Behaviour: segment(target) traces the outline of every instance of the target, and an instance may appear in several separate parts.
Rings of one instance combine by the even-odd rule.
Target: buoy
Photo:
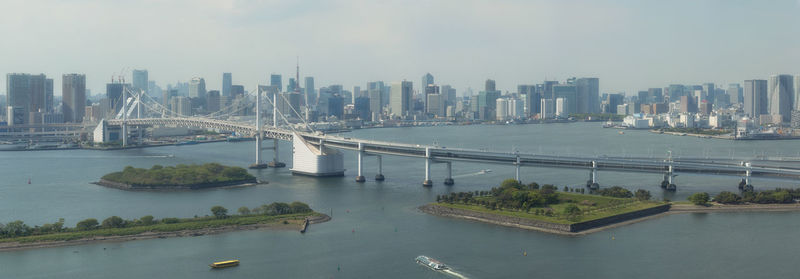
[[[28,184],[31,184],[31,179],[29,177]]]
[[[354,231],[356,230],[352,229],[352,233],[356,232]]]
[[[615,240],[615,237],[613,236],[612,235],[611,240]]]
[[[340,265],[337,264],[337,271],[340,271]]]
[[[527,252],[525,250],[523,253],[523,256],[527,256]]]
[[[346,213],[349,213],[351,211],[347,210],[346,209]]]

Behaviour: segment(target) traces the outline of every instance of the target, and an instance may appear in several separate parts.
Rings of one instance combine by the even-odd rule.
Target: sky
[[[739,0],[647,0],[589,1],[567,0],[539,1],[496,0],[490,1],[450,0],[434,1],[396,0],[293,0],[283,1],[209,0],[140,1],[111,0],[1,0],[0,5],[0,73],[44,73],[55,80],[55,95],[61,95],[61,74],[80,73],[87,75],[87,86],[94,94],[103,93],[112,76],[124,75],[130,82],[132,69],[148,69],[150,78],[161,86],[198,77],[205,78],[208,90],[221,89],[222,72],[233,72],[233,84],[243,84],[248,91],[258,83],[267,85],[269,73],[282,73],[284,86],[295,72],[295,62],[299,56],[301,78],[314,75],[317,87],[336,84],[365,87],[366,82],[412,80],[416,89],[424,73],[433,73],[437,84],[451,84],[461,93],[468,87],[481,91],[486,78],[496,79],[498,90],[515,92],[517,84],[532,84],[572,77],[599,77],[601,92],[625,92],[630,95],[650,87],[664,87],[671,83],[692,84],[711,82],[724,86],[747,79],[764,79],[773,74],[800,74],[800,0],[743,1]],[[0,78],[0,92],[6,92],[6,78]]]

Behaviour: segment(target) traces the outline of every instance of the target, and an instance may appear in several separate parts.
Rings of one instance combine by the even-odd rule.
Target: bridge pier
[[[363,143],[359,142],[358,144],[357,159],[357,176],[355,180],[355,181],[360,183],[365,182],[365,178],[363,175],[363,166],[364,148]]]
[[[376,155],[377,158],[378,172],[375,177],[375,180],[378,181],[384,181],[385,179],[384,175],[382,173],[382,156],[380,155]]]
[[[423,186],[426,187],[431,187],[433,184],[430,178],[431,155],[430,148],[426,147],[425,150],[426,157],[425,158],[425,178],[423,182]]]
[[[668,166],[668,170],[664,175],[664,179],[661,184],[661,187],[668,191],[673,191],[673,192],[677,190],[677,188],[673,181],[674,177],[675,177],[673,168],[672,164]]]
[[[590,171],[590,176],[588,182],[587,180],[586,186],[590,188],[590,190],[598,190],[599,188],[599,184],[597,181],[597,163],[596,161],[592,161],[592,167]]]
[[[745,174],[745,176],[740,183],[739,186],[740,191],[751,191],[753,190],[753,186],[751,184],[751,178],[752,172],[751,167],[751,163],[747,162],[749,163],[744,163],[747,168]]]
[[[518,153],[516,154],[515,171],[515,180],[520,183],[521,183],[520,171],[521,163],[520,157]]]
[[[279,140],[277,139],[272,139],[274,140],[273,144],[274,154],[273,161],[269,162],[267,166],[274,168],[281,168],[286,166],[285,163],[279,161]]]
[[[447,185],[454,185],[454,180],[452,177],[452,162],[446,162],[447,174],[446,179],[445,177],[444,184]]]

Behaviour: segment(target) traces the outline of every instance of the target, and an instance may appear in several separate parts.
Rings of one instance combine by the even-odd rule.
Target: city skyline
[[[2,73],[42,73],[51,76],[74,73],[86,74],[88,88],[96,94],[124,68],[126,79],[131,77],[131,69],[148,69],[150,78],[161,85],[203,76],[209,89],[221,89],[223,72],[233,72],[233,83],[251,87],[257,83],[266,84],[270,72],[293,77],[296,57],[300,57],[301,77],[314,76],[318,85],[341,84],[346,88],[376,80],[386,81],[417,80],[426,72],[433,73],[438,84],[450,84],[461,91],[465,88],[479,89],[487,78],[496,79],[499,91],[514,91],[517,85],[585,76],[602,78],[601,92],[626,92],[629,96],[642,89],[670,84],[739,83],[749,79],[765,79],[774,74],[797,74],[800,55],[796,53],[800,39],[785,35],[800,26],[793,18],[800,9],[800,2],[786,0],[764,5],[718,1],[695,3],[684,1],[665,3],[612,2],[475,2],[454,4],[448,1],[422,4],[355,2],[290,3],[208,2],[183,2],[159,3],[158,7],[125,2],[111,3],[88,1],[67,4],[47,1],[2,3],[3,9],[20,11],[0,19],[0,30],[19,43],[0,46],[4,62],[0,67]],[[162,22],[176,10],[200,14],[189,22],[179,19]],[[34,10],[62,9],[55,17]],[[373,12],[355,15],[354,5]],[[81,18],[87,14],[101,14],[90,22]],[[50,48],[44,41],[59,41],[59,48]],[[54,87],[59,90],[61,80],[56,78]],[[20,44],[29,45],[24,49],[14,48]],[[728,20],[737,16],[748,20]],[[312,22],[331,22],[321,26]]]

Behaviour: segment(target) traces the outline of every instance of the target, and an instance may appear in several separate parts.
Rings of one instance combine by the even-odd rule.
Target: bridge
[[[293,146],[293,165],[291,171],[295,174],[315,176],[344,176],[344,171],[342,151],[355,151],[357,158],[357,182],[364,182],[364,162],[367,157],[377,157],[377,173],[374,180],[383,180],[382,156],[397,156],[417,158],[425,162],[423,186],[432,186],[431,169],[432,164],[446,164],[445,185],[453,185],[452,164],[458,162],[485,163],[512,166],[516,171],[515,179],[520,180],[520,167],[537,167],[583,169],[588,171],[587,187],[598,188],[597,171],[639,172],[663,174],[662,187],[668,190],[676,190],[673,179],[677,173],[690,173],[741,177],[744,184],[750,185],[750,177],[776,177],[800,180],[800,168],[741,161],[700,158],[633,158],[598,156],[562,156],[533,154],[516,152],[497,152],[473,149],[450,148],[442,146],[413,144],[368,140],[332,135],[311,131],[298,131],[287,125],[283,126],[278,125],[278,117],[286,118],[273,108],[273,125],[261,124],[260,94],[256,95],[256,124],[202,117],[157,117],[128,119],[124,113],[120,119],[103,120],[95,130],[95,135],[108,129],[121,128],[124,146],[128,135],[127,127],[166,126],[196,127],[237,133],[256,138],[255,162],[250,168],[282,167],[286,165],[278,160],[278,141],[291,141]],[[263,139],[273,139],[274,143],[269,149],[274,150],[273,161],[265,164],[261,158]],[[279,100],[274,95],[272,100]]]

